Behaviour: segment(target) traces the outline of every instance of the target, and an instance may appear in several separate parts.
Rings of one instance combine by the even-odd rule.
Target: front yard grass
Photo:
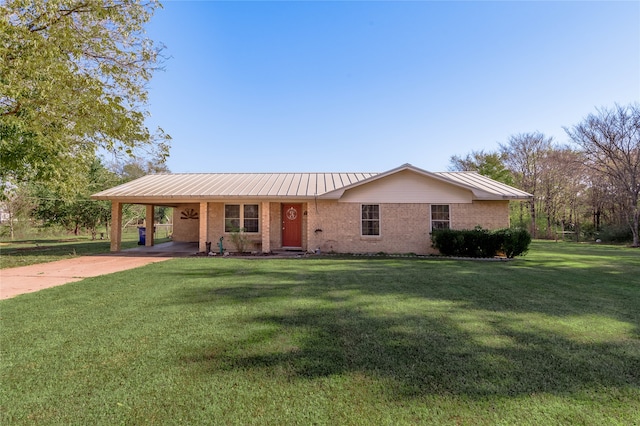
[[[0,269],[16,267],[49,262],[87,255],[106,253],[110,252],[110,240],[93,240],[86,236],[68,236],[66,237],[43,237],[32,239],[0,242]],[[132,248],[138,246],[138,233],[123,233],[122,244],[122,249]],[[170,240],[167,238],[156,238],[156,245]]]
[[[286,259],[188,258],[158,263],[137,269],[73,283],[0,301],[2,362],[0,373],[0,424],[256,424],[407,425],[411,424],[528,425],[553,424],[638,424],[640,420],[640,251],[623,247],[534,242],[527,257],[508,262],[464,261],[402,258],[338,259],[329,257]]]

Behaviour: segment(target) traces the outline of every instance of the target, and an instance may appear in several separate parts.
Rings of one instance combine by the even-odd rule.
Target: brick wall
[[[509,201],[475,201],[470,204],[451,204],[451,220],[453,229],[472,229],[479,225],[483,228],[490,229],[506,228],[510,226],[509,221]]]
[[[186,216],[182,213],[193,210],[198,213],[199,218],[199,204],[195,203],[196,204],[182,204],[177,206],[174,210],[174,220],[172,237],[174,241],[181,242],[198,242],[199,238],[199,219],[189,218],[183,218]]]
[[[354,253],[405,253],[428,254],[436,252],[431,246],[430,235],[430,205],[418,203],[380,204],[380,236],[361,236],[361,203],[345,203],[330,201],[319,201],[308,203],[308,218],[307,227],[309,250],[319,249],[323,252]],[[488,229],[509,227],[508,201],[477,201],[473,203],[451,204],[451,227],[457,229],[471,229],[478,225]]]
[[[428,204],[380,204],[380,213],[381,219],[379,236],[361,236],[361,203],[345,203],[326,201],[318,201],[316,209],[316,203],[309,203],[308,220],[309,250],[319,249],[323,252],[354,253],[410,253],[425,254],[430,252]]]
[[[319,200],[302,203],[303,217],[303,249],[311,251],[346,253],[406,253],[427,254],[434,253],[430,240],[430,205],[421,203],[394,203],[380,204],[380,236],[361,236],[361,204]],[[486,229],[509,227],[509,214],[508,201],[475,201],[471,203],[450,204],[451,227],[455,229],[473,229],[477,224]],[[207,241],[211,241],[215,249],[220,237],[224,236],[223,244],[225,248],[231,251],[235,250],[229,234],[224,232],[224,202],[213,202],[208,204],[208,218]],[[199,220],[191,219],[181,219],[181,212],[187,209],[199,210],[199,204],[186,204],[176,207],[173,236],[175,241],[198,242]],[[280,202],[269,202],[269,227],[261,227],[260,232],[269,232],[270,250],[276,250],[282,247],[282,222]],[[262,234],[250,235],[250,250],[261,250]]]

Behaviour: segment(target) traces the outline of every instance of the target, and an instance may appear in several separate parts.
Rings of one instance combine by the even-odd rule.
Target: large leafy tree
[[[46,226],[59,225],[78,234],[81,228],[89,230],[95,239],[97,227],[101,225],[106,227],[110,221],[111,211],[109,201],[97,201],[90,198],[91,194],[120,183],[121,179],[113,172],[104,167],[100,160],[96,159],[91,163],[87,175],[80,177],[82,184],[76,193],[70,194],[56,190],[46,183],[31,184],[32,197],[36,202],[36,206],[33,211],[34,218],[41,220]]]
[[[78,176],[79,184],[73,193],[55,187],[47,183],[24,183],[14,189],[28,192],[33,203],[32,216],[46,226],[60,226],[77,234],[83,229],[90,231],[95,239],[98,228],[104,228],[107,234],[111,219],[111,209],[110,202],[91,200],[92,194],[147,174],[170,172],[165,163],[158,162],[159,158],[141,158],[131,159],[126,162],[115,163],[106,167],[101,160],[96,158],[91,164],[86,175]],[[145,217],[145,207],[140,205],[125,205],[123,215],[127,221],[136,223]],[[156,221],[160,223],[169,212],[169,208],[157,206],[156,211]]]
[[[479,151],[473,151],[464,157],[455,155],[450,158],[450,171],[475,171],[482,175],[486,176],[498,181],[511,185],[513,184],[513,179],[510,171],[505,166],[504,162],[506,157],[503,153],[493,152],[486,152],[483,150]]]
[[[41,180],[72,181],[79,171],[89,169],[98,150],[134,155],[141,150],[167,156],[169,136],[160,129],[152,132],[145,126],[147,99],[147,83],[159,65],[161,47],[145,36],[144,27],[160,4],[155,0],[7,0],[0,4],[0,157],[2,161],[0,181]]]
[[[617,105],[611,109],[604,108],[598,109],[596,114],[590,114],[580,123],[570,128],[564,128],[570,138],[581,147],[585,154],[586,164],[590,169],[598,172],[609,182],[616,195],[616,200],[618,204],[624,211],[633,236],[633,247],[640,247],[640,237],[639,233],[640,221],[640,103],[626,106]]]

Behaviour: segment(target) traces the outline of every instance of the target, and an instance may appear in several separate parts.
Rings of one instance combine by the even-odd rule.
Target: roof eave
[[[530,197],[521,196],[499,195],[495,195],[493,196],[475,196],[474,195],[473,200],[482,201],[502,201],[507,200],[520,201],[529,200],[532,198]]]
[[[193,202],[210,201],[239,200],[252,200],[263,201],[286,200],[296,200],[300,201],[313,199],[315,197],[310,197],[306,195],[296,196],[280,196],[276,195],[270,196],[244,195],[218,195],[214,196],[208,195],[200,195],[186,196],[182,195],[170,196],[110,196],[106,195],[102,196],[96,194],[89,197],[95,200],[112,201],[127,203],[141,203],[154,201],[167,201],[185,203]]]

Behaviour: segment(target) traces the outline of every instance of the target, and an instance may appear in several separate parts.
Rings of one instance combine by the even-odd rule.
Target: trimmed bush
[[[503,252],[507,258],[511,258],[525,254],[528,250],[529,245],[531,242],[531,235],[524,229],[513,229],[505,228],[494,231],[494,235],[496,235],[500,245],[499,251]]]
[[[633,238],[630,226],[620,225],[618,226],[605,226],[599,234],[599,235],[594,238],[600,238],[603,242],[612,243],[628,243],[632,242]]]
[[[522,229],[502,229],[491,231],[477,227],[472,230],[454,230],[450,229],[436,230],[432,232],[432,246],[437,249],[443,255],[450,256],[473,257],[494,257],[500,252],[509,258],[521,255],[526,252],[531,241],[531,237],[527,231]]]

